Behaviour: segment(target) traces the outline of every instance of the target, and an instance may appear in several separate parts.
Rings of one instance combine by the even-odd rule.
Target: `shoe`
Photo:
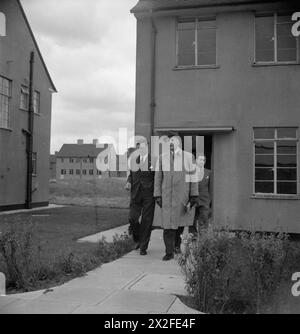
[[[180,247],[176,247],[175,250],[175,254],[177,255],[181,254],[181,248]]]
[[[174,258],[174,257],[173,253],[172,255],[170,254],[166,254],[163,258],[162,260],[164,261],[168,261]]]
[[[141,250],[140,253],[141,256],[146,256],[147,255],[147,251],[145,250]]]

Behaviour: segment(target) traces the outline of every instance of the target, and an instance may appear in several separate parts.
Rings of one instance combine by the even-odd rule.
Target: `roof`
[[[95,144],[64,144],[59,152],[56,156],[56,157],[65,158],[92,158],[92,157],[96,158],[99,154],[100,153],[109,147],[110,145],[106,144],[105,143],[103,148],[97,148]]]
[[[152,12],[170,10],[183,9],[200,8],[221,6],[228,5],[233,5],[254,4],[265,3],[280,2],[280,0],[139,0],[138,4],[130,11],[133,13]]]
[[[40,50],[31,27],[27,18],[25,12],[21,3],[20,0],[17,0],[17,2],[19,6],[23,17],[27,26],[33,41],[39,56],[41,60],[43,66],[45,70],[51,85],[54,92],[57,92],[57,90],[54,84],[47,67]]]

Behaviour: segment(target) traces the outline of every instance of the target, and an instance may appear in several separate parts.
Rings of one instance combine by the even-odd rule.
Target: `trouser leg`
[[[175,239],[175,248],[176,248],[180,249],[182,240],[181,237],[184,231],[184,227],[179,227],[176,232]]]
[[[142,207],[140,203],[133,201],[130,204],[129,222],[130,226],[130,230],[132,234],[133,240],[134,242],[139,243],[140,226],[139,219],[141,215],[142,209]]]
[[[152,228],[154,215],[155,205],[155,201],[152,195],[153,194],[147,194],[144,198],[143,202],[142,211],[142,218],[140,228],[140,247],[141,251],[146,251],[148,247],[151,235]]]
[[[190,226],[189,229],[189,233],[196,235],[197,233],[198,226],[199,216],[199,207],[196,207],[195,212],[195,214],[193,226]]]
[[[207,229],[209,224],[209,209],[205,207],[199,207],[199,211],[198,228],[198,232],[199,232],[203,229]]]
[[[169,229],[165,229],[163,234],[165,246],[166,248],[166,254],[169,255],[174,255],[175,245],[176,230]]]

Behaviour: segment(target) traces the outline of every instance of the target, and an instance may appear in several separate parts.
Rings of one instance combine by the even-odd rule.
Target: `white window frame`
[[[296,138],[278,138],[278,129],[285,128],[281,126],[275,127],[267,127],[254,127],[253,130],[253,192],[254,196],[268,196],[284,198],[285,197],[294,197],[298,198],[300,195],[300,190],[299,183],[300,179],[299,170],[299,160],[300,162],[299,155],[299,128],[291,126],[286,128],[292,128],[296,130]],[[296,160],[297,164],[296,168],[297,176],[296,182],[296,194],[284,194],[278,193],[277,188],[277,141],[296,141]],[[257,167],[256,166],[256,152],[255,147],[257,142],[270,142],[274,143],[274,165],[273,169],[274,177],[274,193],[264,193],[256,192],[255,186],[256,180],[255,172]],[[275,137],[272,139],[261,139],[255,138],[255,130],[260,128],[269,128],[275,130]],[[289,167],[290,170],[294,168]]]
[[[0,12],[0,37],[6,37],[6,17],[4,13],[2,12]]]
[[[35,90],[34,93],[34,99],[33,103],[34,111],[35,114],[39,115],[41,114],[40,105],[41,101],[40,98],[41,96],[39,91]],[[38,100],[37,98],[38,95]]]
[[[29,88],[27,86],[23,85],[21,85],[20,96],[20,109],[26,111],[30,110],[29,109]],[[26,98],[26,106],[22,105],[23,101],[24,103],[23,99],[24,95]]]
[[[218,35],[217,20],[215,16],[213,17],[177,17],[176,20],[176,68],[209,68],[214,67],[212,68],[218,67],[217,63],[218,57]],[[215,63],[213,64],[198,65],[198,25],[199,21],[214,21],[216,25],[215,29],[216,33],[216,52]],[[195,49],[194,47],[195,55],[195,64],[187,65],[180,65],[179,62],[179,34],[178,25],[182,19],[188,19],[195,20]]]
[[[278,16],[282,13],[278,13],[274,12],[276,13],[256,13],[255,17],[254,18],[254,64],[299,64],[300,60],[300,53],[299,38],[295,36],[296,42],[296,49],[297,47],[296,56],[297,57],[296,61],[278,61],[278,53],[277,46],[278,42],[277,37],[277,25],[282,23],[278,23],[277,20]],[[273,17],[274,48],[274,60],[272,61],[260,61],[256,59],[256,33],[257,35],[256,26],[256,18],[259,17]],[[290,14],[286,14],[284,13],[282,14],[287,16]]]
[[[8,95],[4,94],[1,91],[0,94],[0,103],[2,104],[2,98],[7,99],[8,106],[7,117],[7,124],[0,124],[0,128],[5,129],[9,129],[10,127],[10,104],[12,88],[12,81],[9,79],[5,77],[0,75],[0,79],[3,80],[7,81],[9,86],[9,90]],[[0,112],[2,115],[2,105],[0,107]]]

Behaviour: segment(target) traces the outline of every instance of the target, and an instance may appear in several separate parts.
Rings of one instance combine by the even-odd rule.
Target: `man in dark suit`
[[[137,145],[137,150],[131,155],[129,165],[130,163],[130,173],[127,180],[126,189],[131,192],[130,211],[129,215],[130,231],[136,244],[136,249],[140,248],[140,255],[147,255],[147,251],[151,235],[155,206],[155,201],[153,196],[154,186],[154,178],[155,174],[154,169],[155,165],[151,163],[151,157],[149,153],[147,142],[143,141]]]
[[[206,161],[206,157],[204,155],[200,155],[197,160],[197,174],[199,195],[197,200],[197,204],[195,214],[194,225],[189,228],[189,232],[195,235],[200,232],[202,228],[207,228],[209,224],[210,209],[211,203],[211,171],[205,168]]]

